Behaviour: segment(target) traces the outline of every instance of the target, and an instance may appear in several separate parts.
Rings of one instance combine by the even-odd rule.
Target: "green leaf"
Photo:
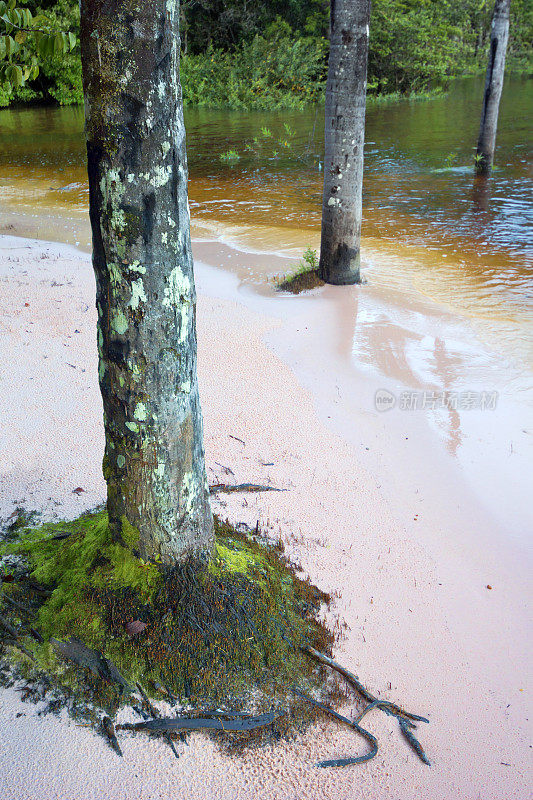
[[[54,47],[54,54],[62,54],[64,46],[63,34],[59,32],[54,35],[53,39]]]
[[[23,85],[24,81],[23,73],[21,67],[17,65],[10,65],[6,71],[6,76],[8,80],[14,88],[18,88]]]
[[[4,49],[5,57],[10,58],[15,51],[16,53],[17,46],[16,41],[9,35],[1,37],[4,43]]]
[[[4,22],[6,26],[6,30],[9,32],[11,31],[13,26],[12,25],[8,12],[7,12],[3,14],[1,18],[3,22]]]

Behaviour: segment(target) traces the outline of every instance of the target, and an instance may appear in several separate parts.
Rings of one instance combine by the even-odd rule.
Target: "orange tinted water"
[[[367,116],[364,198],[363,254],[368,280],[397,291],[409,285],[471,318],[483,334],[521,363],[533,364],[530,309],[533,268],[531,230],[533,202],[532,149],[529,122],[532,94],[532,80],[509,79],[504,89],[498,134],[497,169],[488,184],[476,184],[472,172],[472,149],[476,138],[482,83],[478,80],[458,81],[447,96],[424,101],[369,105]],[[242,247],[297,257],[307,245],[319,246],[323,110],[310,109],[304,112],[234,112],[190,109],[186,114],[193,235],[202,239],[217,239]],[[89,245],[90,237],[87,215],[88,191],[86,182],[82,108],[0,110],[0,201],[5,231],[11,223],[33,235]],[[238,258],[221,265],[238,271],[241,278],[256,285],[264,284],[280,266],[262,259],[246,269],[237,266]],[[256,155],[245,147],[264,127],[269,128],[278,144],[265,143]],[[225,163],[219,157],[230,149],[241,155],[236,163]],[[287,137],[284,124],[288,122],[295,135]],[[274,148],[284,155],[272,158]]]

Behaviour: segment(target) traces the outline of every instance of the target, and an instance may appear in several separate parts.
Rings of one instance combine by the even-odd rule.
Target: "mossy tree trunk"
[[[185,141],[179,69],[179,0],[154,0],[140,4],[133,0],[81,0],[81,39],[94,271],[97,285],[99,376],[103,401],[106,442],[104,469],[108,490],[107,508],[111,527],[119,537],[125,520],[140,532],[139,555],[169,564],[208,554],[212,543],[212,521],[204,461],[202,423],[196,372],[195,295],[190,238]]]
[[[331,0],[330,35],[330,50],[326,91],[324,181],[320,262],[319,267],[320,277],[329,284],[351,284],[360,282],[360,247],[362,204],[363,158],[370,9],[370,0]]]
[[[476,171],[478,175],[489,176],[492,169],[495,147],[500,100],[503,86],[507,46],[509,33],[510,0],[496,0],[492,20],[490,44],[481,119],[476,158]]]

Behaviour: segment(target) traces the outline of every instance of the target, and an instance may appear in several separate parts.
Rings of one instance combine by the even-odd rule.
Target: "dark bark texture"
[[[139,555],[169,564],[207,555],[212,545],[212,522],[204,460],[202,423],[196,373],[195,293],[190,238],[185,141],[179,69],[178,0],[153,0],[139,4],[134,0],[81,0],[81,38],[93,253],[97,289],[99,376],[103,400],[106,443],[104,470],[108,491],[109,522],[118,537],[127,523],[139,532]]]
[[[363,159],[370,7],[370,0],[331,0],[330,49],[326,91],[324,181],[320,262],[319,268],[320,276],[326,282],[336,284],[351,284],[360,282],[360,247],[362,204]]]
[[[479,135],[477,147],[476,168],[477,174],[488,176],[492,169],[495,147],[499,109],[500,100],[503,86],[506,55],[509,31],[510,0],[496,0],[493,14],[488,62]]]

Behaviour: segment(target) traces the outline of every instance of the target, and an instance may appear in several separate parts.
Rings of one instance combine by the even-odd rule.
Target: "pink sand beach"
[[[65,717],[42,716],[14,690],[0,690],[0,800],[149,800],[185,797],[194,800],[525,800],[531,796],[531,727],[528,710],[531,669],[530,567],[532,419],[528,379],[514,369],[507,356],[483,341],[469,321],[418,291],[393,291],[368,274],[368,284],[343,290],[328,286],[298,298],[254,291],[233,274],[216,269],[229,256],[251,270],[255,260],[278,257],[238,251],[217,241],[195,243],[198,302],[199,373],[209,481],[271,483],[287,492],[220,495],[212,509],[233,521],[259,525],[282,539],[315,584],[336,595],[334,614],[348,626],[334,656],[382,698],[393,700],[431,719],[418,733],[433,766],[424,766],[400,736],[395,721],[376,710],[365,721],[381,744],[375,760],[340,769],[316,769],[317,760],[363,753],[366,746],[353,732],[326,718],[294,740],[229,758],[202,734],[193,734],[177,761],[165,744],[121,735],[122,760],[95,733]],[[105,500],[102,472],[103,428],[96,364],[94,282],[89,255],[66,245],[2,235],[0,239],[0,390],[1,394],[0,515],[5,520],[18,505],[44,512],[48,518],[73,518]],[[443,392],[459,392],[456,404],[438,405]],[[390,407],[376,407],[376,391]],[[376,257],[370,248],[364,253],[367,263]]]

